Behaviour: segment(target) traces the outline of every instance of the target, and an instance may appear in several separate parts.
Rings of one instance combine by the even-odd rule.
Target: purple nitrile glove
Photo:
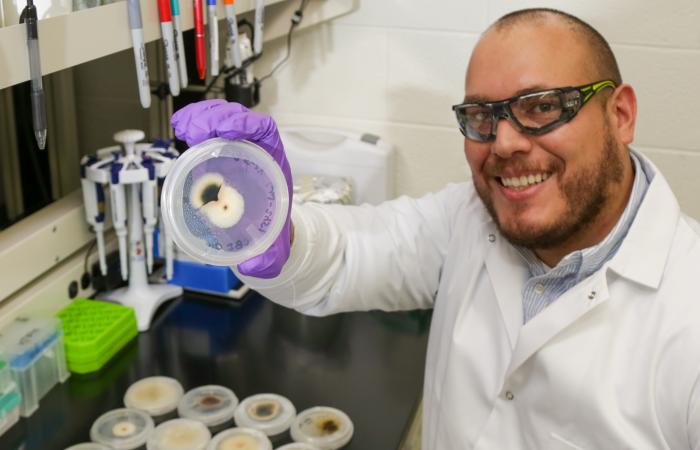
[[[227,102],[221,99],[214,99],[190,104],[179,110],[172,116],[171,123],[177,138],[186,141],[190,147],[205,140],[216,137],[232,140],[245,140],[255,143],[267,151],[281,168],[286,180],[289,196],[289,207],[284,227],[272,245],[263,253],[237,265],[240,274],[260,278],[274,278],[280,273],[290,254],[290,232],[291,224],[290,215],[293,190],[291,172],[276,125],[271,117],[251,111],[239,104]]]

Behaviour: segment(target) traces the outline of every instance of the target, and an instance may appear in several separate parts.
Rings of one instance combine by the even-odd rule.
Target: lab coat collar
[[[644,159],[646,164],[653,169],[654,175],[634,220],[620,247],[608,264],[609,269],[623,277],[647,287],[655,289],[659,287],[666,264],[677,224],[680,217],[680,208],[676,198],[667,182],[658,169],[645,157],[637,153],[639,157]]]

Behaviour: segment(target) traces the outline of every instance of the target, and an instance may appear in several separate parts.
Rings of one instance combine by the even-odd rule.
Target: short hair
[[[549,19],[555,19],[569,26],[571,31],[584,39],[594,60],[595,66],[600,75],[601,79],[609,79],[619,85],[623,82],[616,59],[606,39],[594,28],[584,21],[572,15],[559,10],[548,8],[530,8],[515,11],[507,14],[498,19],[489,29],[493,29],[497,31],[503,31],[511,28],[516,25]]]

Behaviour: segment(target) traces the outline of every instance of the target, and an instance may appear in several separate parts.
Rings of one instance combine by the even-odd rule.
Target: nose
[[[520,132],[510,120],[506,118],[499,118],[496,128],[496,135],[491,148],[492,152],[498,156],[504,158],[510,158],[515,152],[526,152],[530,151],[531,145],[531,141],[524,133]]]

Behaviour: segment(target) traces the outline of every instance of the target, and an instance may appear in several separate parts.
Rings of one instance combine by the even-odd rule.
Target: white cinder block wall
[[[548,1],[489,0],[360,0],[356,11],[332,22],[294,35],[291,60],[263,86],[261,110],[271,113],[280,124],[322,125],[376,133],[397,147],[396,194],[420,195],[443,186],[448,182],[468,179],[468,168],[462,152],[462,138],[456,126],[450,107],[464,96],[464,74],[470,53],[480,33],[499,16],[516,9],[540,6],[557,8],[574,14],[591,23],[609,40],[618,58],[624,80],[636,88],[639,106],[638,125],[634,147],[649,155],[669,180],[685,211],[700,220],[700,47],[700,1],[696,0],[552,0]],[[265,48],[265,58],[255,66],[259,77],[284,55],[286,42],[281,38]]]

